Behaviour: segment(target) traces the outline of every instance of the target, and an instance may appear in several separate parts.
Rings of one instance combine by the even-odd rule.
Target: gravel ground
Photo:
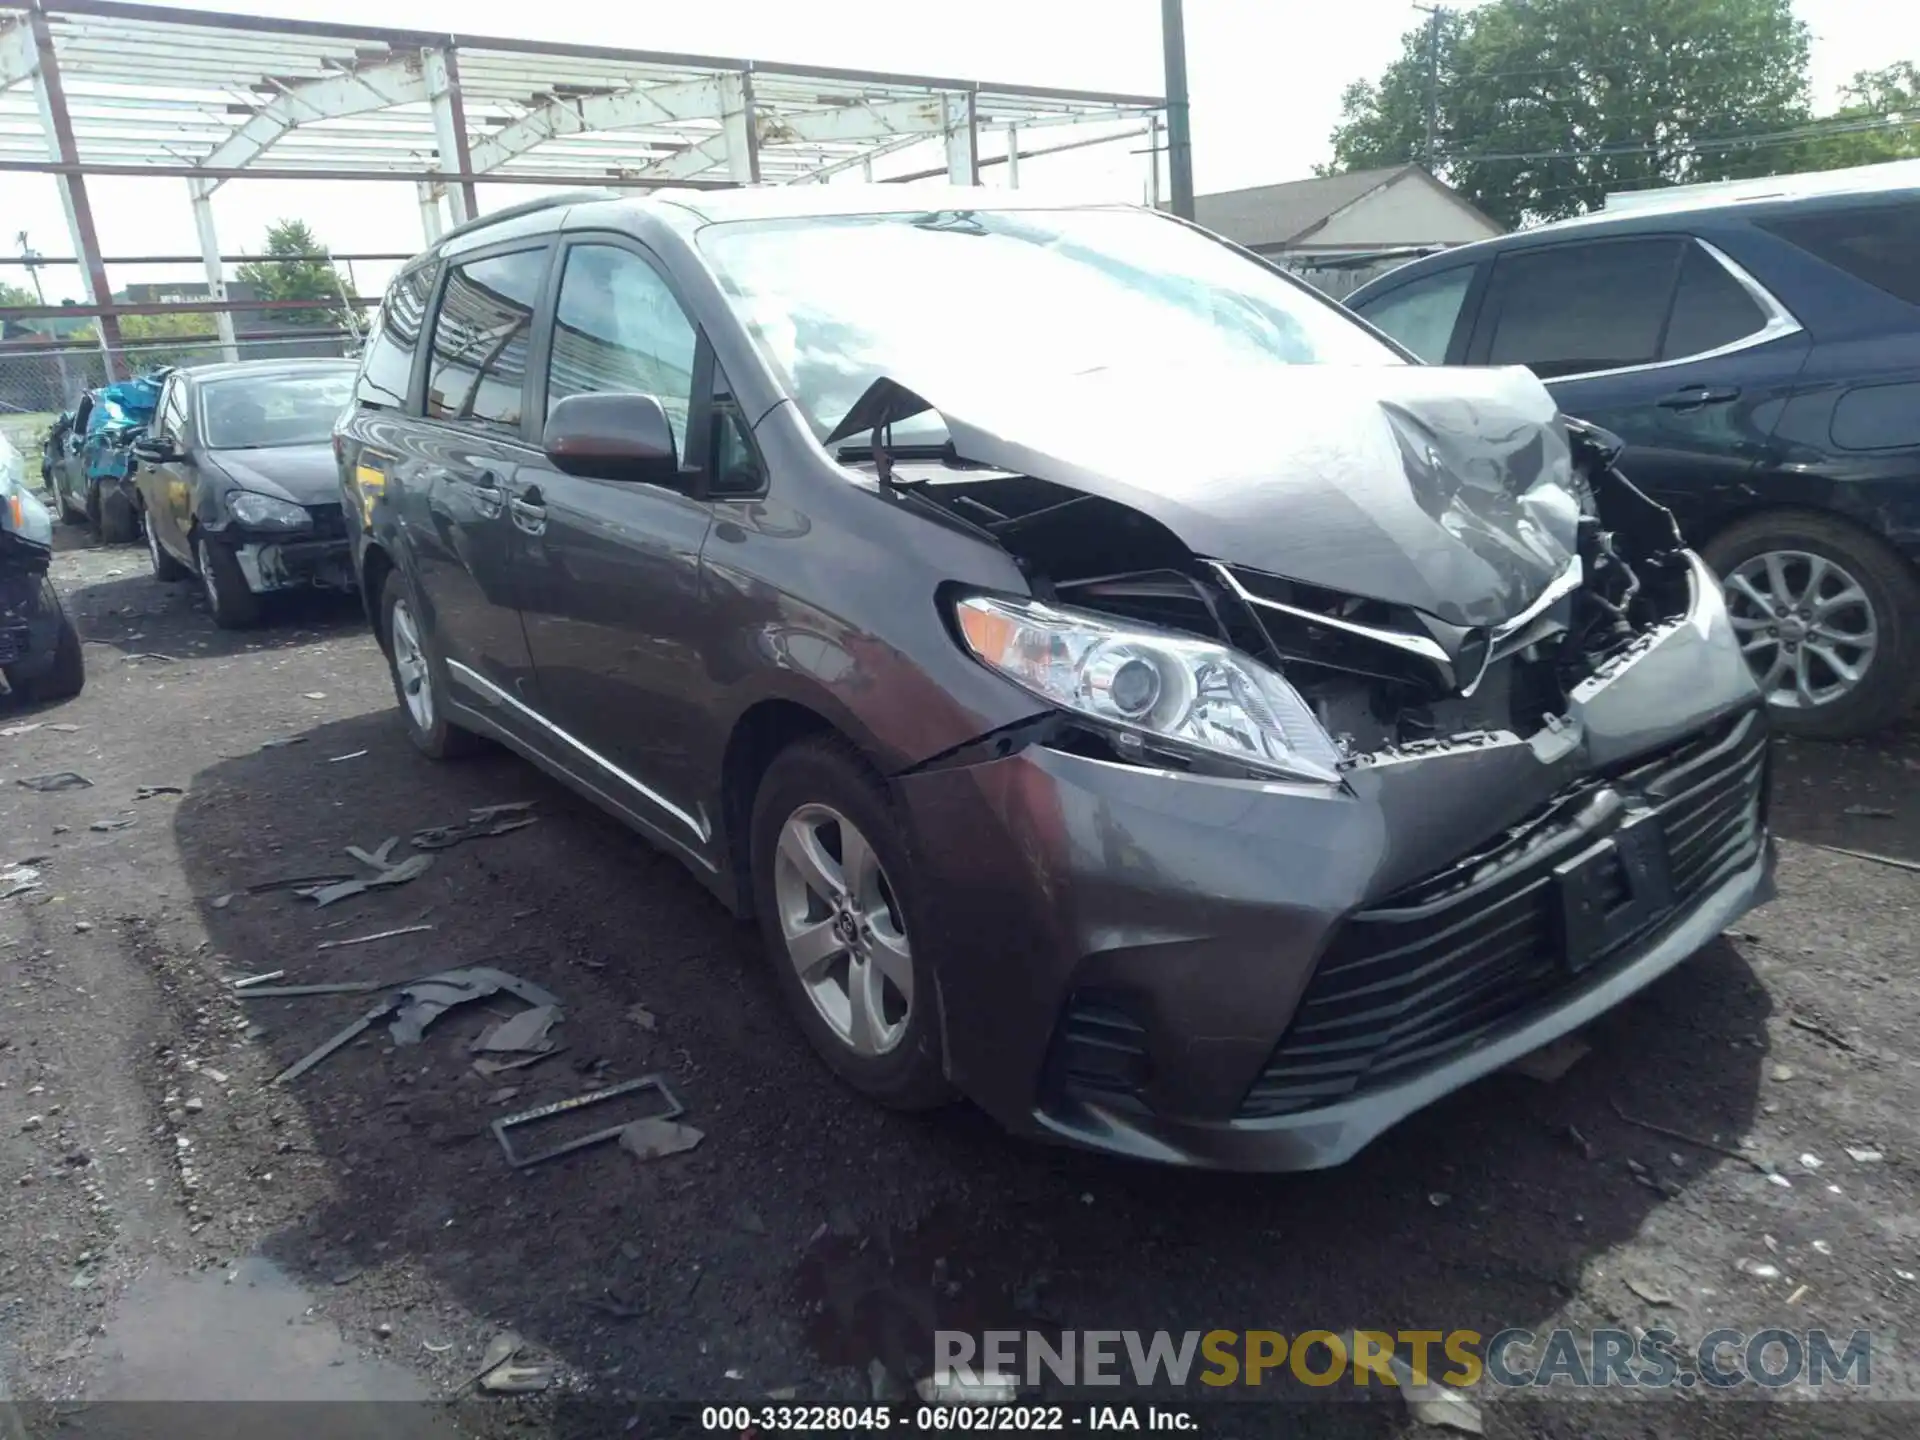
[[[301,603],[247,636],[214,631],[194,587],[155,584],[139,548],[79,548],[68,533],[56,574],[89,640],[85,695],[37,714],[0,714],[0,861],[38,860],[40,887],[0,903],[0,1368],[15,1397],[81,1407],[118,1396],[351,1398],[446,1394],[471,1377],[487,1339],[510,1326],[556,1374],[542,1398],[473,1401],[436,1419],[474,1431],[559,1432],[556,1397],[859,1400],[927,1373],[933,1327],[1436,1329],[1666,1324],[1687,1343],[1716,1328],[1875,1330],[1875,1388],[1901,1393],[1920,1281],[1914,959],[1920,874],[1830,851],[1835,844],[1920,863],[1920,728],[1865,745],[1779,745],[1773,817],[1782,842],[1781,898],[1586,1035],[1593,1049],[1556,1082],[1503,1073],[1416,1117],[1339,1172],[1290,1178],[1171,1173],[1013,1142],[965,1107],[918,1119],[882,1113],[836,1086],[784,1015],[751,933],[675,865],[510,755],[435,767],[404,742],[379,654],[349,604]],[[483,1078],[466,1047],[514,1003],[452,1010],[417,1047],[394,1048],[381,1025],[287,1087],[264,1082],[370,1006],[365,994],[239,1001],[231,977],[285,969],[287,983],[400,978],[480,962],[504,968],[562,998],[561,1052],[529,1068]],[[1708,1403],[1696,1392],[1647,1403],[1489,1401],[1490,1435],[1912,1434],[1916,1411],[1892,1403]],[[608,1146],[515,1175],[487,1129],[492,1117],[657,1072],[707,1138],[693,1152],[646,1164]],[[247,887],[280,877],[354,871],[341,849],[464,819],[471,806],[535,801],[537,824],[442,851],[421,879],[327,907]],[[1311,1433],[1386,1437],[1420,1430],[1400,1404],[1345,1404],[1298,1417]],[[1627,1115],[1768,1161],[1789,1185],[1734,1157],[1628,1123]],[[13,781],[67,769],[91,788],[38,794]],[[319,945],[410,924],[431,930],[356,946]],[[224,1339],[182,1344],[211,1315],[228,1316]]]

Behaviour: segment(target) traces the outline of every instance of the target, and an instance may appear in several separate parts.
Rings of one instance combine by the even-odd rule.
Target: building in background
[[[1338,299],[1392,266],[1430,252],[1501,235],[1503,228],[1417,164],[1347,173],[1195,197],[1197,223],[1277,263]]]

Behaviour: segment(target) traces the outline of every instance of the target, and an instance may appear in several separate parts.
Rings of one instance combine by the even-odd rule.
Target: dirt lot
[[[1782,838],[1782,898],[1588,1034],[1593,1050],[1556,1082],[1501,1074],[1413,1120],[1339,1172],[1279,1179],[1163,1172],[1012,1142],[965,1108],[909,1119],[874,1110],[833,1083],[781,1010],[754,939],[671,862],[504,752],[435,767],[405,744],[379,655],[350,606],[305,603],[241,638],[214,631],[194,587],[156,585],[140,549],[67,549],[57,575],[89,640],[86,694],[54,710],[0,714],[0,862],[33,861],[40,885],[0,904],[0,1368],[30,1423],[102,1435],[115,1398],[400,1398],[447,1394],[472,1375],[488,1337],[509,1326],[559,1370],[547,1395],[435,1412],[434,1424],[541,1434],[564,1423],[557,1393],[628,1407],[647,1399],[865,1398],[926,1374],[933,1327],[1432,1329],[1666,1324],[1688,1343],[1716,1327],[1875,1330],[1874,1390],[1904,1400],[1920,1268],[1920,1092],[1914,1069],[1917,874],[1818,848],[1830,843],[1920,862],[1920,728],[1868,746],[1779,746],[1774,819]],[[481,1005],[448,1013],[418,1047],[394,1048],[381,1026],[283,1089],[263,1083],[369,1007],[365,994],[240,1001],[227,980],[284,968],[287,983],[398,978],[475,963],[495,964],[560,996],[562,1054],[491,1079],[473,1072],[466,1044],[494,1020]],[[1917,1411],[1899,1403],[1706,1403],[1697,1391],[1647,1404],[1489,1397],[1487,1433],[1516,1435],[1913,1434]],[[644,1164],[609,1146],[516,1175],[486,1129],[492,1117],[658,1071],[706,1139],[691,1153]],[[441,851],[421,879],[327,907],[247,887],[283,877],[355,871],[341,849],[462,819],[471,806],[537,801],[536,825]],[[1419,1429],[1401,1405],[1321,1404],[1298,1418],[1308,1433],[1385,1437]],[[1738,1159],[1628,1123],[1622,1112],[1776,1165],[1785,1185]],[[40,794],[13,782],[69,769],[92,787]],[[323,951],[318,944],[416,923],[422,933]]]

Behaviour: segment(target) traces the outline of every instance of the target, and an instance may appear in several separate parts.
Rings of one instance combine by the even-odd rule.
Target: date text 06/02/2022
[[[1052,1405],[1005,1405],[925,1404],[917,1406],[860,1405],[723,1405],[702,1407],[702,1430],[739,1435],[869,1432],[981,1432],[1154,1431],[1174,1433],[1196,1431],[1199,1426],[1190,1411],[1175,1407],[1124,1404]]]

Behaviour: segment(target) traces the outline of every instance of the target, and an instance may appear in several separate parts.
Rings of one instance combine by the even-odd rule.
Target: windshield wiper
[[[846,444],[838,448],[834,457],[841,461],[871,461],[883,456],[891,460],[934,460],[954,464],[959,461],[952,440],[938,443],[867,445]]]

